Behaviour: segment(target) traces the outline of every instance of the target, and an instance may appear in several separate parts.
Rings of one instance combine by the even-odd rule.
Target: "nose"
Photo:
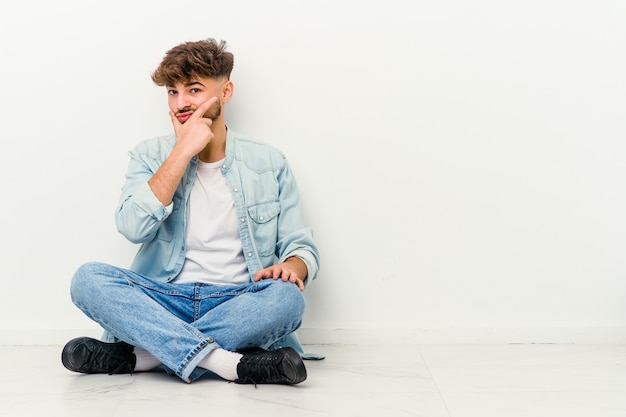
[[[178,92],[178,94],[176,94],[176,106],[179,111],[186,109],[187,109],[192,106],[188,96],[188,95],[183,92]]]

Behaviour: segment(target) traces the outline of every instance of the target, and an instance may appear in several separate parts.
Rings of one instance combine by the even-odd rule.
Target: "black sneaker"
[[[286,384],[290,385],[297,384],[305,380],[307,376],[306,370],[303,362],[299,354],[292,347],[286,347],[272,351],[255,350],[244,354],[237,367],[237,372],[239,377],[235,382],[241,384]]]
[[[62,362],[65,367],[71,371],[91,374],[98,373],[118,374],[131,373],[134,369],[136,362],[136,357],[133,353],[134,347],[124,342],[112,343],[107,343],[88,337],[79,337],[68,342],[63,349],[62,354]]]

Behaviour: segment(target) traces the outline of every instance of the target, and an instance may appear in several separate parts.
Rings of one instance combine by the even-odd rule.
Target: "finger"
[[[297,285],[301,291],[304,291],[305,287],[304,289],[304,284],[302,280],[298,279],[297,278],[296,283]]]
[[[182,125],[176,116],[176,114],[172,111],[170,111],[169,114],[173,125],[175,130],[182,126]]]
[[[211,105],[217,101],[217,97],[214,96],[200,105],[193,113],[189,118],[188,120],[193,119],[203,118],[205,116],[204,115]]]
[[[254,281],[255,282],[257,282],[261,280],[269,277],[267,268],[259,271],[255,274]]]

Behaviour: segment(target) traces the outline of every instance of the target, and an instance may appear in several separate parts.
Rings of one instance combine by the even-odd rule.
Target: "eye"
[[[195,94],[200,92],[201,90],[198,88],[192,88],[190,91]]]
[[[177,90],[171,89],[167,91],[168,95],[175,95],[177,92]]]

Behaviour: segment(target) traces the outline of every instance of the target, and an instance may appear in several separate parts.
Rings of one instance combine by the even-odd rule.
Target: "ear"
[[[222,103],[226,103],[231,99],[234,92],[234,84],[229,80],[228,80],[223,84],[222,89]]]

